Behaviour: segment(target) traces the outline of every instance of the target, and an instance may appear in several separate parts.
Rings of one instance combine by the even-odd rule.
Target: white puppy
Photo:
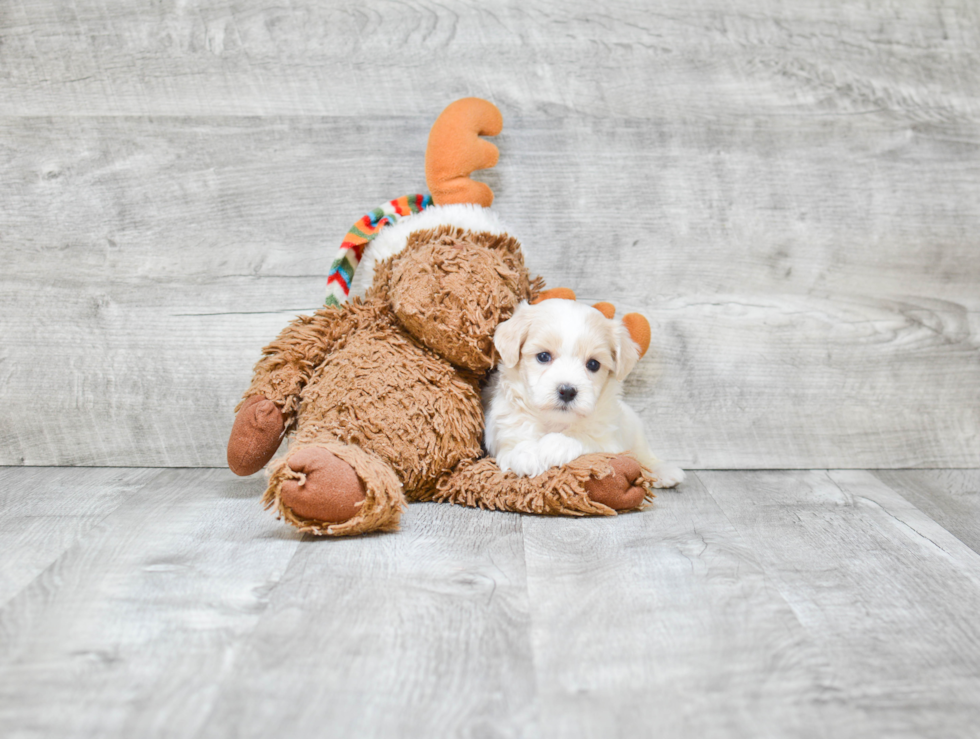
[[[598,452],[629,452],[657,478],[656,487],[673,487],[684,479],[683,470],[660,462],[648,448],[640,418],[621,398],[622,382],[638,361],[641,352],[623,323],[606,317],[596,308],[570,300],[552,299],[533,305],[522,303],[511,318],[498,326],[493,341],[502,360],[484,392],[486,423],[484,441],[488,452],[495,457],[502,470],[510,470],[522,476],[535,476],[554,466],[565,464],[584,454]]]

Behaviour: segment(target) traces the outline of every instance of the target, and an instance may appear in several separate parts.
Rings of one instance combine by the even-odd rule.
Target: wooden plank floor
[[[973,737],[980,718],[980,470],[700,472],[645,511],[610,519],[572,520],[486,512],[438,504],[411,505],[399,533],[346,540],[320,540],[298,535],[259,508],[260,479],[238,479],[221,469],[0,468],[0,735],[7,737],[422,736],[593,737]]]

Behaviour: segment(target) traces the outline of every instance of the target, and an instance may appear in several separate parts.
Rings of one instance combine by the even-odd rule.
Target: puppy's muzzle
[[[570,404],[575,398],[578,392],[576,387],[568,384],[563,384],[558,387],[557,392],[560,401],[564,404]]]

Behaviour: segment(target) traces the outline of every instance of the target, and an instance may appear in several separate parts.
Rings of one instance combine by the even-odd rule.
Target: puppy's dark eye
[[[595,359],[591,359],[587,361],[586,366],[589,371],[594,373],[598,371],[601,366],[599,362]]]
[[[552,358],[550,353],[546,352],[541,352],[536,355],[537,361],[542,364],[546,364],[550,362]]]

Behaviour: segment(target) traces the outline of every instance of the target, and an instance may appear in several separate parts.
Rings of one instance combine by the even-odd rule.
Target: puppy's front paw
[[[684,471],[679,467],[665,463],[659,463],[650,470],[654,480],[652,484],[654,488],[672,488],[683,482],[686,476]]]
[[[525,441],[518,444],[512,449],[497,456],[497,463],[503,471],[511,471],[520,476],[534,477],[543,473],[549,468],[564,465],[585,454],[584,446],[577,440],[559,433],[550,433],[535,441]]]
[[[512,449],[497,455],[497,463],[502,471],[510,471],[519,476],[533,477],[543,473],[548,467],[540,458],[538,446],[535,442],[525,441],[518,444]]]
[[[566,464],[585,454],[585,449],[581,442],[573,438],[560,433],[550,433],[543,436],[538,444],[539,456],[545,468],[556,467]]]

